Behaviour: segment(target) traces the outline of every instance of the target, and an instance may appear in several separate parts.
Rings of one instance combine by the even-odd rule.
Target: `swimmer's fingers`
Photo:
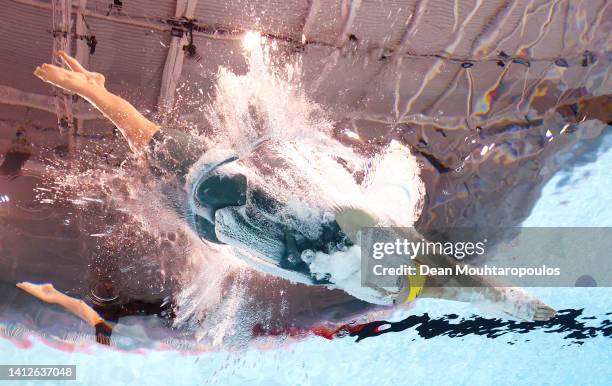
[[[102,335],[98,335],[97,333],[96,338],[96,342],[102,345],[110,346],[111,343],[110,338]]]
[[[110,326],[107,322],[103,321],[95,324],[95,329],[96,339],[97,343],[105,345],[110,345],[111,343],[112,326]]]
[[[31,283],[27,283],[23,282],[25,283],[17,283],[16,286],[24,291],[29,293],[32,294],[30,285],[31,286],[32,285]]]
[[[59,51],[56,55],[61,58],[64,64],[72,70],[72,72],[84,74],[88,80],[92,81],[97,84],[103,86],[105,83],[105,78],[102,74],[86,70],[76,59],[70,56],[64,51]]]
[[[87,71],[76,59],[70,56],[64,51],[58,51],[56,54],[72,71],[86,73]]]
[[[45,82],[63,89],[71,93],[75,93],[82,95],[88,91],[88,78],[86,74],[75,72],[56,66],[49,64],[43,64],[34,70],[34,75],[36,76]]]
[[[57,292],[52,284],[43,284],[39,285],[27,282],[16,283],[17,287],[45,302],[51,303],[55,300],[55,296]]]
[[[34,71],[34,75],[46,82],[49,74],[49,68],[46,66],[50,66],[48,64],[44,64],[40,66],[37,66],[35,70]]]
[[[55,293],[55,289],[52,284],[46,283],[48,284],[36,284],[28,282],[21,282],[16,284],[17,287],[25,291],[34,295],[46,295],[50,294]]]
[[[537,321],[545,321],[549,320],[555,316],[556,315],[556,311],[552,308],[543,303],[539,305],[538,305],[535,312],[534,316],[534,320]]]
[[[34,72],[34,75],[38,77],[42,80],[46,82],[53,83],[60,83],[62,79],[68,78],[72,72],[57,66],[46,63],[37,67]]]
[[[56,54],[71,71],[66,71],[70,74],[77,76],[82,76],[84,77],[77,80],[84,80],[89,83],[95,85],[104,87],[105,83],[105,78],[102,74],[95,72],[89,71],[82,66],[76,59],[70,56],[63,51],[56,52]]]
[[[17,283],[16,286],[21,289],[28,293],[36,296],[37,288],[39,286],[32,283],[27,282],[23,282],[21,283]]]

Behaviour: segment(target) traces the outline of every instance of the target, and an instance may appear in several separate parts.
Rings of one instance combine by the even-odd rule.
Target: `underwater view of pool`
[[[49,385],[610,385],[612,378],[612,98],[612,8],[607,0],[417,0],[395,1],[363,0],[212,1],[192,0],[5,0],[0,6],[0,200],[0,384]]]
[[[409,311],[399,312],[386,320],[399,323],[407,317],[407,326],[397,325],[398,330],[361,340],[348,336],[331,340],[315,336],[293,342],[289,341],[279,347],[249,348],[227,351],[221,348],[208,352],[184,352],[172,349],[137,349],[128,351],[91,344],[78,347],[43,340],[34,333],[13,340],[5,336],[1,342],[0,361],[23,364],[77,364],[77,384],[95,384],[102,378],[119,385],[140,384],[220,384],[235,385],[254,384],[281,385],[292,384],[315,385],[360,384],[457,384],[484,385],[495,383],[507,385],[542,384],[574,384],[607,385],[612,374],[609,358],[612,354],[612,289],[606,288],[531,288],[532,292],[561,312],[558,320],[533,326],[518,322],[509,325],[497,316],[469,305],[449,301],[425,299],[418,301]],[[612,134],[603,137],[591,158],[568,166],[544,186],[543,194],[524,226],[549,226],[561,223],[565,226],[612,226],[612,202],[602,204],[597,198],[612,185],[612,176],[607,172],[612,165]],[[46,384],[43,380],[31,384]],[[564,211],[556,210],[561,204]]]

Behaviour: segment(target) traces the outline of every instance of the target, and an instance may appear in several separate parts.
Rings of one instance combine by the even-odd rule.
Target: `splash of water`
[[[324,201],[324,205],[314,205],[327,209],[331,206],[356,206],[370,209],[391,224],[410,226],[418,215],[420,199],[423,195],[423,185],[418,177],[419,167],[406,149],[394,141],[386,151],[373,160],[358,154],[350,147],[333,138],[333,124],[322,107],[309,99],[301,81],[301,63],[297,60],[282,64],[277,63],[272,59],[277,48],[275,42],[270,43],[258,34],[251,32],[245,35],[244,44],[249,70],[245,75],[237,75],[222,66],[218,72],[215,99],[207,109],[207,118],[212,124],[215,147],[230,147],[241,159],[241,170],[273,196],[287,203],[290,211],[300,210],[298,201],[311,203]],[[263,141],[267,144],[265,166],[273,168],[272,172],[263,170],[261,157],[249,157]],[[369,176],[361,183],[356,182],[356,175],[360,172]],[[393,200],[379,200],[383,192],[392,194]]]
[[[243,75],[237,75],[225,67],[218,70],[214,101],[205,109],[207,120],[212,124],[214,141],[220,146],[232,147],[241,156],[249,154],[255,145],[263,139],[274,140],[293,140],[331,131],[332,123],[325,116],[324,111],[317,105],[309,101],[302,86],[300,78],[301,66],[299,61],[282,64],[273,62],[273,56],[278,49],[276,42],[269,43],[258,34],[251,32],[245,36],[245,52],[249,71]]]
[[[366,208],[388,224],[410,226],[419,214],[423,186],[418,176],[418,165],[405,148],[395,143],[373,160],[363,156],[333,138],[333,123],[327,116],[323,108],[310,100],[301,83],[301,62],[279,63],[276,57],[277,46],[254,34],[249,37],[245,52],[249,68],[245,74],[238,75],[225,68],[218,70],[214,100],[204,106],[206,120],[212,129],[204,137],[195,135],[192,139],[205,141],[209,149],[202,159],[231,151],[241,158],[230,165],[246,175],[249,181],[285,205],[275,214],[276,220],[292,226],[313,238],[321,232],[320,225],[333,216],[333,208],[346,206]],[[150,254],[164,275],[177,275],[175,280],[180,291],[175,297],[176,325],[198,328],[200,339],[213,345],[235,341],[242,345],[249,340],[251,329],[255,324],[266,323],[272,307],[253,294],[253,282],[265,283],[267,279],[246,267],[242,260],[256,259],[249,250],[232,245],[218,246],[203,242],[169,206],[156,183],[143,178],[138,169],[105,167],[101,164],[88,170],[65,173],[58,181],[61,190],[76,191],[76,203],[84,207],[101,202],[112,206],[130,219],[120,224],[106,224],[110,229],[99,239],[108,253],[119,253],[134,237],[151,238],[153,246],[129,258],[140,259]],[[319,256],[318,273],[331,273],[338,278],[337,286],[363,298],[369,295],[358,289],[353,273],[360,255],[352,250],[343,254]],[[122,228],[136,229],[135,233],[122,236]],[[365,177],[357,183],[357,174]],[[200,172],[195,167],[192,174]]]
[[[212,136],[213,150],[209,151],[191,171],[190,181],[197,183],[205,166],[220,160],[213,160],[235,152],[240,160],[221,168],[225,173],[246,175],[250,186],[256,186],[282,204],[274,213],[267,213],[273,222],[280,222],[314,239],[321,233],[321,224],[333,219],[334,211],[344,207],[363,208],[381,220],[381,225],[411,226],[418,216],[424,194],[423,185],[418,175],[419,167],[407,149],[395,142],[384,152],[373,160],[361,155],[333,138],[333,124],[326,116],[324,109],[309,99],[301,81],[301,66],[299,61],[280,64],[274,61],[275,45],[258,35],[250,33],[245,37],[245,49],[249,68],[245,75],[238,75],[225,68],[220,69],[217,76],[216,97],[207,109],[207,120],[213,125]],[[318,253],[311,259],[312,276],[329,276],[338,287],[353,295],[366,300],[374,300],[376,295],[368,289],[361,288],[359,279],[360,253],[358,246],[345,251],[338,251],[329,255]],[[219,258],[230,259],[237,256],[251,265],[266,270],[266,265],[259,262],[267,256],[259,256],[250,248],[258,244],[258,251],[273,251],[276,247],[273,240],[268,243],[264,237],[242,229],[233,215],[226,215],[221,221],[217,215],[216,227],[221,239],[236,248],[225,249],[223,253],[233,255]],[[196,295],[206,291],[208,280],[204,279],[193,284],[184,300],[192,311],[194,303],[207,301]],[[268,272],[293,280],[300,280],[277,270]],[[367,176],[358,183],[357,173]],[[198,206],[192,201],[194,212]]]

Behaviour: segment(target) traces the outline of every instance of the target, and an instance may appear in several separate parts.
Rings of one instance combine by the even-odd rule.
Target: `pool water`
[[[131,325],[124,320],[113,332],[113,347],[93,344],[90,326],[52,306],[36,307],[27,317],[40,318],[60,334],[43,338],[39,331],[25,330],[26,326],[37,325],[6,314],[8,308],[0,309],[0,363],[12,364],[77,365],[77,381],[70,384],[163,385],[221,384],[226,385],[390,385],[405,384],[442,385],[609,384],[612,377],[612,321],[612,288],[535,288],[528,290],[560,312],[551,322],[525,323],[503,319],[499,315],[469,304],[440,300],[418,299],[411,308],[384,315],[361,331],[332,339],[311,335],[298,339],[282,336],[253,342],[249,327],[242,345],[225,344],[225,336],[241,338],[238,323],[232,324],[240,313],[240,299],[249,289],[241,288],[244,292],[234,291],[218,313],[207,319],[197,332],[185,335],[168,333],[165,338],[182,337],[173,345],[145,336],[154,329],[170,331],[161,318],[151,317]],[[351,204],[358,201],[360,191],[348,168],[327,155],[338,155],[350,165],[368,164],[361,172],[368,173],[369,160],[340,143],[320,149],[324,142],[316,135],[332,131],[333,124],[299,92],[300,86],[277,77],[259,50],[254,50],[250,59],[250,68],[245,75],[236,75],[225,69],[219,71],[217,95],[209,113],[221,144],[229,146],[240,155],[249,154],[263,138],[292,142],[283,155],[292,172],[283,174],[289,187],[275,186],[274,195],[325,192],[337,203],[349,196]],[[612,202],[607,200],[612,184],[612,135],[609,131],[597,139],[585,141],[563,154],[562,167],[543,188],[542,195],[523,225],[533,227],[612,227]],[[79,199],[94,201],[87,193],[113,188],[113,178],[121,179],[127,168],[114,168],[108,177],[94,168],[87,175],[66,173],[63,183],[81,188]],[[162,221],[168,230],[177,228],[163,211],[151,212],[156,203],[131,200],[136,194],[121,201],[114,193],[110,195],[125,213],[141,215],[143,229]],[[204,290],[215,287],[206,279],[190,281],[179,319],[190,319],[189,311],[198,310],[208,299]],[[103,229],[88,236],[109,240],[115,251],[124,248],[111,224],[102,221]],[[143,268],[158,271],[154,261],[143,256],[140,265],[121,266],[131,286],[130,273]],[[268,119],[263,137],[258,116],[251,117],[253,108]],[[394,213],[399,205],[395,198],[379,201]],[[218,344],[197,346],[199,334]],[[391,167],[390,182],[397,182],[394,176],[408,172]],[[491,143],[480,151],[481,157],[494,147]],[[303,189],[293,178],[311,183]],[[284,70],[291,74],[296,69],[290,66]],[[217,259],[218,266],[230,260]],[[216,307],[207,307],[207,312],[214,313]],[[179,255],[176,249],[169,248],[172,255]],[[150,290],[146,284],[136,290]],[[161,282],[159,293],[167,290]],[[31,384],[55,384],[42,381]]]
[[[612,354],[612,288],[535,288],[530,291],[564,314],[569,315],[570,322],[536,328],[530,331],[520,325],[495,325],[497,316],[463,303],[425,299],[417,301],[415,307],[393,316],[389,322],[399,322],[410,315],[428,317],[429,323],[417,323],[400,331],[392,331],[356,342],[355,336],[329,340],[315,336],[266,349],[260,347],[229,351],[221,349],[211,352],[192,354],[170,350],[154,350],[142,349],[128,352],[97,345],[58,349],[34,335],[25,340],[0,339],[0,362],[18,364],[77,364],[77,384],[98,384],[105,379],[117,385],[140,384],[177,384],[275,385],[298,384],[308,385],[375,384],[386,385],[407,384],[470,385],[491,384],[514,385],[534,384],[543,385],[570,384],[607,385],[612,377],[610,361]],[[524,226],[612,226],[612,202],[600,199],[612,186],[612,134],[607,133],[592,148],[589,156],[575,159],[572,166],[564,168],[548,182],[532,213],[524,222]],[[42,381],[34,384],[54,384]]]

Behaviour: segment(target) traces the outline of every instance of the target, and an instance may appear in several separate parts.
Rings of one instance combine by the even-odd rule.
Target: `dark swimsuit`
[[[232,216],[232,220],[241,231],[273,245],[272,249],[258,249],[257,245],[247,245],[264,256],[275,265],[283,269],[299,273],[312,284],[329,284],[328,278],[316,278],[312,276],[308,264],[300,257],[305,250],[328,253],[348,247],[350,242],[334,220],[321,224],[321,231],[317,239],[309,238],[295,228],[275,219],[282,204],[255,186],[251,186],[244,174],[229,174],[223,170],[223,166],[239,159],[235,155],[201,166],[209,169],[202,174],[193,185],[192,193],[184,193],[184,189],[168,189],[167,193],[176,209],[187,218],[202,240],[221,244],[215,224],[215,217],[218,210],[224,209],[223,214]],[[149,153],[153,172],[160,177],[175,176],[177,181],[175,188],[184,186],[190,169],[207,150],[191,135],[182,131],[165,129],[156,133],[149,144]],[[199,208],[196,214],[189,206],[187,194],[193,194],[195,203]]]

